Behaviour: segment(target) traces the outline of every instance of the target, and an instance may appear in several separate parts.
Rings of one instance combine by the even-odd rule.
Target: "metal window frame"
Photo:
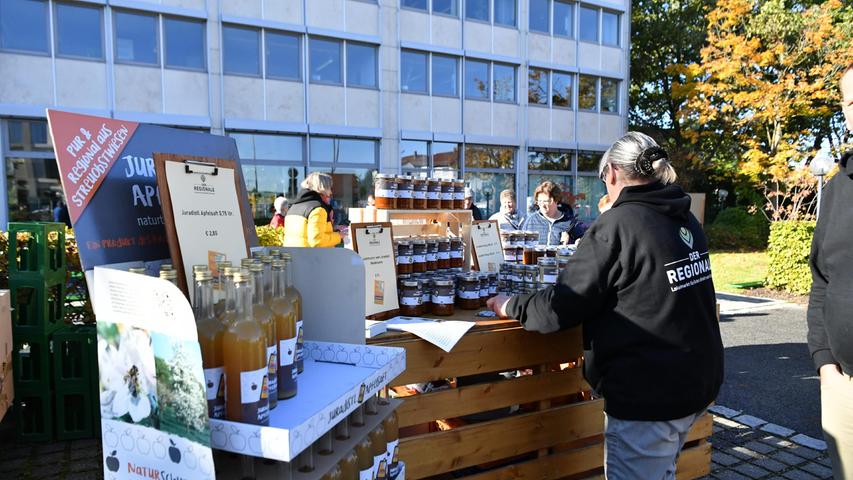
[[[54,42],[53,49],[55,53],[55,58],[59,58],[86,61],[101,62],[105,62],[106,57],[105,18],[105,12],[103,5],[65,1],[53,1],[48,2],[53,10],[53,38]],[[62,53],[60,48],[59,21],[59,11],[60,7],[67,7],[98,11],[98,23],[100,38],[100,56],[95,57]]]
[[[48,51],[26,50],[4,47],[0,47],[0,52],[4,52],[45,57],[51,57],[55,50],[53,45],[52,36],[51,19],[52,15],[51,11],[52,9],[49,0],[45,0],[43,3],[44,7],[45,41],[45,45]]]
[[[208,60],[207,24],[206,20],[193,17],[185,17],[164,13],[160,15],[161,21],[162,42],[161,46],[162,56],[162,64],[164,69],[180,70],[203,73],[209,73]],[[202,68],[177,65],[170,65],[168,62],[168,46],[169,40],[166,27],[166,22],[170,20],[188,23],[193,23],[201,26],[202,52]],[[222,24],[218,21],[220,28],[220,34]],[[220,51],[220,58],[223,56]]]
[[[267,28],[262,28],[263,51],[262,55],[264,59],[264,78],[268,79],[301,82],[303,81],[302,74],[302,44],[305,37],[304,34],[283,30],[278,30]],[[269,43],[267,37],[270,34],[295,38],[297,42],[297,56],[296,60],[297,72],[297,77],[290,77],[279,75],[270,75],[268,66],[270,59]]]
[[[163,51],[160,39],[160,13],[125,9],[121,8],[113,8],[111,12],[112,16],[113,62],[115,64],[161,68],[163,57]],[[118,23],[116,17],[121,14],[136,15],[153,19],[154,23],[154,31],[155,53],[156,56],[155,63],[136,61],[122,60],[118,58]]]
[[[246,77],[253,78],[265,78],[264,57],[263,51],[265,46],[263,29],[251,26],[228,23],[222,23],[221,30],[222,34],[221,43],[221,51],[223,67],[222,74],[225,75]],[[230,71],[226,66],[226,57],[228,54],[226,46],[226,40],[225,35],[226,29],[251,31],[255,33],[257,38],[257,49],[256,53],[258,69],[257,73],[251,73]]]

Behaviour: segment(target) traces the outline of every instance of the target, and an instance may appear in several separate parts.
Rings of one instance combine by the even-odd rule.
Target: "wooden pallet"
[[[371,343],[404,347],[407,353],[407,370],[391,383],[401,385],[501,371],[532,369],[533,374],[506,380],[499,380],[406,397],[398,410],[401,433],[401,458],[406,462],[408,478],[467,478],[473,480],[523,478],[549,479],[570,478],[595,478],[603,473],[603,438],[604,420],[602,400],[581,400],[589,387],[583,379],[580,367],[560,369],[559,365],[578,360],[582,355],[582,341],[580,328],[546,335],[524,331],[513,321],[480,321],[448,354],[427,342],[405,334],[388,334],[370,340]],[[706,414],[693,428],[678,463],[678,479],[691,479],[707,475],[710,470],[710,445],[706,440],[712,433],[712,418]],[[520,412],[481,422],[468,422],[458,419],[464,416],[508,407],[520,404]],[[438,429],[439,423],[448,429]]]

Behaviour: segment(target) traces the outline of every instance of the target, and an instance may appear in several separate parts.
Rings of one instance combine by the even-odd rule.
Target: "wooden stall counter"
[[[580,328],[545,335],[526,331],[514,320],[476,319],[475,312],[461,310],[451,319],[477,321],[475,325],[449,353],[408,333],[391,332],[369,339],[370,344],[402,347],[406,349],[407,369],[391,383],[404,400],[398,410],[400,431],[400,458],[406,462],[408,478],[464,478],[472,480],[523,478],[549,479],[570,478],[601,478],[603,471],[603,400],[590,398],[588,385],[582,377],[582,340]],[[692,429],[678,462],[678,479],[694,479],[710,473],[711,444],[706,441],[712,432],[711,415],[705,415]]]

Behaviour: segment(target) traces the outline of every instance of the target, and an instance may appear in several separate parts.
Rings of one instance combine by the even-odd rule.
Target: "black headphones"
[[[653,176],[654,174],[653,162],[663,159],[668,159],[668,153],[662,147],[654,146],[645,149],[636,158],[634,167],[638,173],[644,176]]]

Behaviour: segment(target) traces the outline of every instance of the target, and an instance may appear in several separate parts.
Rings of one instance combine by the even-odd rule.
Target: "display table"
[[[600,476],[603,472],[603,400],[590,400],[579,363],[568,369],[566,364],[582,358],[582,336],[579,328],[546,335],[524,331],[515,320],[487,320],[477,322],[449,354],[406,332],[389,332],[368,340],[370,344],[405,348],[407,369],[391,383],[397,386],[496,372],[527,370],[530,374],[508,379],[484,375],[444,390],[407,396],[398,410],[399,415],[401,460],[405,462],[409,478],[422,478],[452,472],[478,479],[529,478],[554,479],[574,475],[584,478]],[[693,479],[709,474],[711,447],[706,438],[712,434],[712,418],[706,414],[692,429],[678,462],[678,479]],[[453,320],[476,320],[474,311],[457,310]],[[411,389],[395,388],[400,393]]]

